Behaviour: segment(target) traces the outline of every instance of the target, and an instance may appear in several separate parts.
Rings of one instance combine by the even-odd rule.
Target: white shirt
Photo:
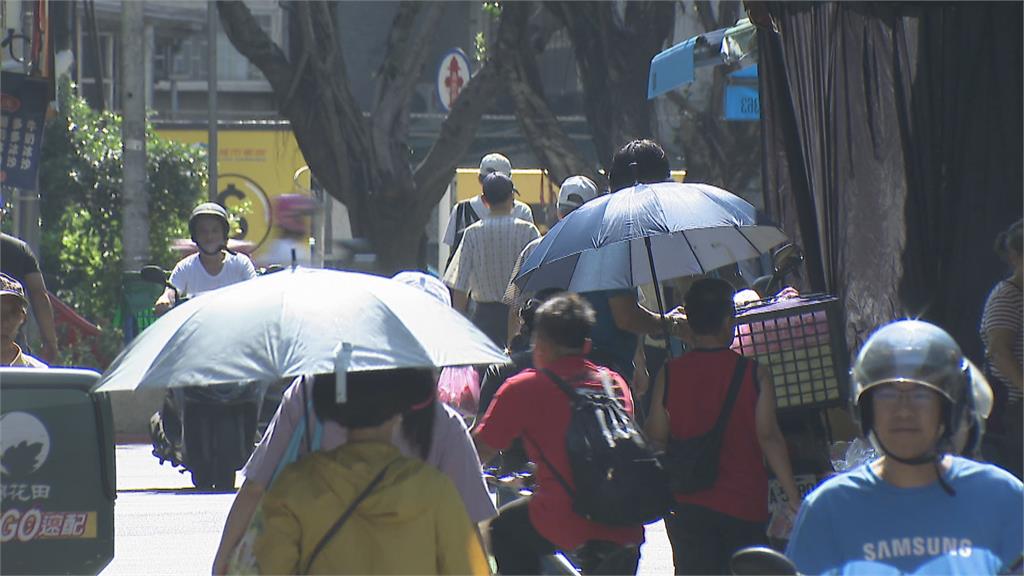
[[[444,282],[449,286],[460,291],[471,293],[474,301],[481,302],[502,302],[515,261],[526,245],[539,236],[539,232],[534,225],[508,214],[489,216],[469,226],[444,276]]]
[[[464,202],[468,202],[479,218],[482,219],[490,215],[490,210],[483,202],[481,194],[469,199],[458,203],[452,208],[444,236],[443,241],[446,245],[451,246],[455,243],[456,229],[456,220],[458,205]],[[518,200],[514,200],[512,215],[519,219],[534,224],[534,219],[532,211],[530,206]]]
[[[229,285],[254,278],[256,274],[254,266],[249,257],[242,254],[227,254],[224,260],[222,270],[215,276],[211,276],[202,265],[199,254],[195,253],[179,261],[172,272],[169,280],[183,295],[194,296]]]

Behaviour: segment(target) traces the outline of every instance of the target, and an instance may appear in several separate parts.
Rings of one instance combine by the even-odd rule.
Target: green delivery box
[[[97,574],[113,559],[115,478],[112,414],[109,396],[91,392],[100,375],[90,370],[0,368],[0,485],[2,489],[2,509],[0,513],[0,572],[7,574]]]

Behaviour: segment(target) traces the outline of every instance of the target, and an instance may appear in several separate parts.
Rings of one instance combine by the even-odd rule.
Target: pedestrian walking
[[[985,368],[996,398],[993,415],[989,422],[988,432],[997,445],[994,460],[1020,479],[1024,473],[1024,415],[1022,411],[1024,356],[1024,284],[1021,277],[1024,266],[1024,252],[1022,248],[1022,221],[1018,220],[996,238],[995,251],[1010,267],[1010,276],[997,283],[988,296],[980,322],[980,335],[985,346],[986,358]]]
[[[681,472],[673,468],[675,458],[689,459],[690,454],[683,454],[683,442],[709,433],[718,434],[718,453],[703,455],[713,473],[710,483],[693,491],[676,489],[676,507],[665,522],[672,546],[676,574],[730,574],[729,561],[735,550],[765,542],[768,516],[768,477],[764,465],[765,460],[777,477],[793,512],[799,507],[800,501],[784,439],[777,423],[774,386],[768,368],[745,358],[729,348],[734,336],[733,287],[721,279],[705,278],[695,282],[685,296],[685,307],[694,347],[683,356],[669,361],[656,378],[646,429],[650,441],[668,447],[669,474]]]
[[[53,364],[57,361],[59,352],[52,306],[38,260],[28,245],[20,239],[0,232],[0,271],[16,280],[24,288],[26,300],[30,305],[42,339],[42,349],[38,356],[47,363]],[[2,197],[0,197],[0,221],[6,213]],[[22,336],[20,345],[27,345],[26,339]]]
[[[445,272],[444,281],[452,290],[453,306],[459,311],[468,313],[473,322],[499,346],[504,347],[507,339],[508,307],[503,301],[515,260],[529,242],[539,237],[539,230],[532,224],[513,216],[514,184],[506,174],[496,172],[486,176],[483,181],[483,199],[490,209],[489,215],[466,229],[463,239]]]
[[[458,202],[452,209],[442,241],[450,248],[448,263],[450,263],[463,238],[465,230],[474,223],[490,214],[490,208],[484,201],[483,195],[479,194],[469,199]],[[500,173],[512,178],[512,166],[508,158],[498,153],[490,153],[483,157],[480,164],[478,179],[481,184],[487,175],[493,173]],[[534,219],[531,206],[514,198],[512,213],[515,217],[534,224]]]
[[[516,439],[521,438],[530,460],[536,464],[536,485],[533,495],[504,507],[490,525],[490,543],[499,571],[503,574],[539,574],[541,557],[557,550],[583,552],[583,573],[590,573],[600,565],[610,574],[635,574],[644,536],[643,525],[610,525],[593,522],[574,511],[571,491],[576,484],[571,471],[566,439],[571,419],[570,400],[552,378],[557,378],[574,387],[602,389],[601,376],[609,378],[611,387],[628,414],[632,414],[632,395],[620,375],[589,362],[585,357],[594,320],[593,310],[585,300],[574,294],[562,294],[551,298],[538,308],[534,322],[533,369],[528,369],[507,380],[498,391],[474,434],[482,461],[489,461],[498,451],[508,449]],[[601,565],[612,556],[614,566]]]
[[[310,406],[313,395],[313,380],[301,377],[295,379],[284,393],[277,411],[255,450],[241,472],[245,479],[231,506],[214,561],[213,574],[225,574],[232,555],[255,514],[258,504],[284,466],[313,451],[331,450],[345,444],[349,432],[335,421],[311,422],[313,414]],[[406,456],[419,457],[448,476],[460,495],[470,519],[475,523],[485,522],[497,513],[489,496],[481,474],[481,466],[471,438],[464,422],[456,410],[438,401],[433,395],[427,401],[416,404],[406,412],[391,441]],[[449,293],[445,285],[434,277],[418,272],[402,272],[393,277],[398,281],[414,286],[450,305]]]
[[[343,380],[331,373],[314,377],[314,405],[318,417],[348,429],[348,438],[342,446],[329,451],[317,452],[288,466],[264,497],[262,505],[262,524],[257,530],[254,552],[260,574],[490,574],[490,570],[478,535],[450,478],[419,459],[406,456],[390,442],[404,413],[433,397],[436,380],[433,369],[409,369],[349,373]]]
[[[525,305],[532,294],[519,288],[513,281],[518,276],[523,264],[543,239],[543,237],[538,237],[525,246],[516,260],[503,301],[509,307],[508,338],[510,342],[520,328],[519,312]],[[593,199],[600,195],[597,185],[588,177],[581,175],[567,177],[559,188],[556,217],[559,221],[588,201]]]
[[[27,317],[28,301],[23,286],[14,278],[6,274],[0,273],[0,366],[43,368],[48,367],[45,363],[23,351],[16,341],[20,329]]]

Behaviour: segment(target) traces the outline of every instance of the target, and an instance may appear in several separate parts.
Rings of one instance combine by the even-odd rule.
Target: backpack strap
[[[368,497],[384,477],[389,467],[403,457],[399,457],[385,465],[357,497],[352,502],[344,512],[325,534],[314,549],[305,567],[299,574],[308,574],[310,567],[325,546],[335,534],[339,531],[356,509],[360,503]]]
[[[578,392],[569,384],[585,380],[589,375],[588,373],[579,374],[567,382],[552,371],[546,368],[541,368],[540,372],[544,373],[561,391],[567,395],[571,403],[576,397]],[[570,497],[574,499],[574,492],[570,487],[568,483],[562,475],[552,463],[547,459],[539,445],[525,436],[522,436],[535,447],[540,457],[555,476],[557,481],[559,482]],[[606,389],[611,388],[606,385]]]
[[[721,435],[730,417],[742,380],[748,361],[746,357],[740,355],[735,367],[728,392],[720,414],[713,429],[713,433],[717,435]]]
[[[584,380],[590,375],[586,373],[580,374],[574,377],[568,383],[548,368],[543,368],[539,370],[546,376],[571,400],[575,398],[577,393],[574,387],[570,386],[570,382],[573,383],[579,382]]]
[[[524,439],[535,447],[541,459],[553,473],[557,481],[561,484],[563,488],[570,497],[570,498],[574,498],[574,491],[570,488],[569,484],[553,464],[547,459],[539,445],[527,437],[523,436]]]

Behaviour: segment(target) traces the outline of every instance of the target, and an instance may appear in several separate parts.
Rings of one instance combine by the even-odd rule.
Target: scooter
[[[745,548],[736,552],[730,559],[730,570],[735,576],[760,575],[796,576],[799,574],[794,564],[783,554],[771,548],[758,546]]]
[[[608,568],[618,565],[617,558],[633,552],[630,547],[593,542],[573,551],[557,550],[541,559],[541,574],[560,576],[584,576],[581,566],[597,566],[596,573],[609,573]],[[533,494],[535,465],[525,460],[525,454],[506,451],[501,456],[512,456],[500,466],[488,466],[484,468],[484,478],[489,487],[495,492],[496,503],[499,509],[519,499],[529,497]]]
[[[194,386],[169,389],[161,409],[150,418],[150,432],[154,456],[164,463],[191,473],[192,483],[197,488],[207,490],[232,491],[235,487],[235,472],[244,465],[253,451],[257,437],[260,410],[266,386],[259,384],[221,384],[208,386]],[[175,295],[175,307],[187,300],[168,280],[168,273],[157,266],[146,266],[141,271],[142,279],[171,289]]]

